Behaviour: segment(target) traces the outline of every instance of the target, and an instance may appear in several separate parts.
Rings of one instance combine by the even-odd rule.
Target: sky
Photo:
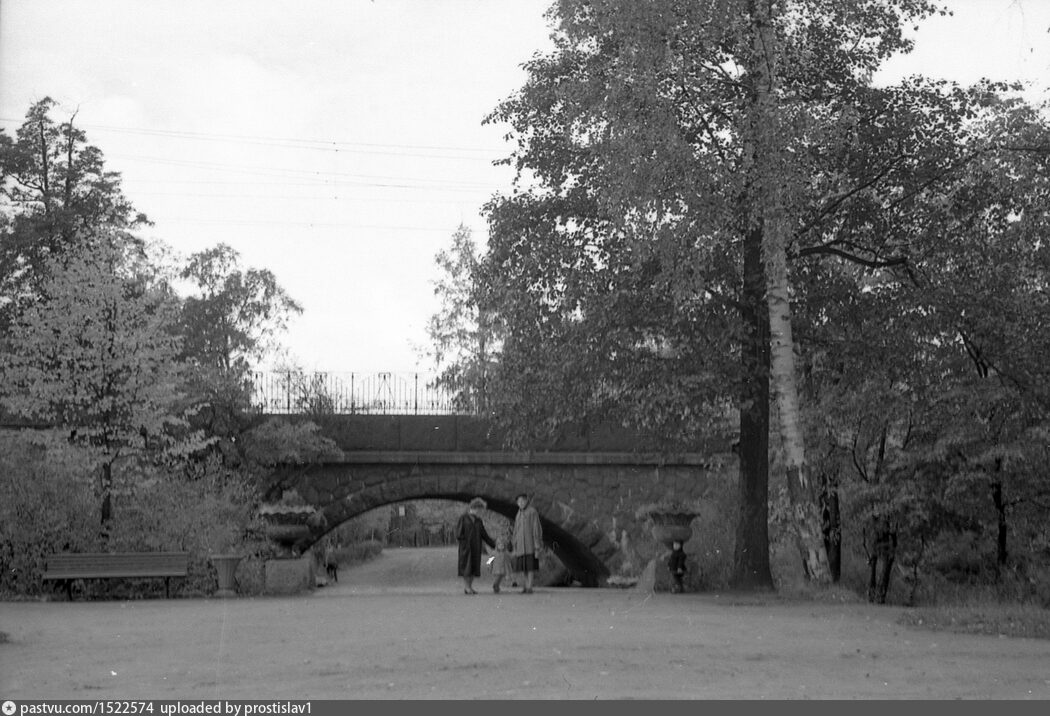
[[[107,168],[121,173],[125,195],[155,223],[141,235],[164,242],[182,256],[226,242],[240,254],[242,267],[267,268],[304,310],[281,339],[295,364],[307,370],[366,373],[428,371],[426,322],[439,309],[432,287],[438,276],[434,258],[463,223],[482,247],[487,234],[480,207],[495,193],[510,190],[512,170],[492,163],[510,153],[503,126],[482,124],[485,117],[526,79],[521,64],[551,46],[545,12],[551,0],[223,0],[0,0],[0,126],[13,134],[32,103],[48,95],[60,104],[53,118],[65,122],[71,115],[105,156]],[[969,83],[983,77],[1028,81],[1031,100],[1050,99],[1050,3],[1046,0],[947,0],[955,17],[930,19],[915,32],[916,48],[911,55],[889,61],[875,81],[884,83],[914,72]]]

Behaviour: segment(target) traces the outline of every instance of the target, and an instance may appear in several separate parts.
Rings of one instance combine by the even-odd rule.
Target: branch
[[[906,265],[908,262],[908,257],[900,257],[889,259],[865,259],[840,249],[833,248],[830,244],[819,245],[798,250],[794,256],[799,258],[810,255],[828,254],[838,256],[854,263],[871,268],[886,268],[896,266]]]
[[[858,429],[854,436],[853,444],[851,450],[851,459],[859,475],[864,482],[870,482],[868,476],[864,467],[857,458],[857,444],[859,440],[859,435],[860,431],[858,425]]]
[[[987,378],[990,367],[988,363],[983,357],[980,349],[962,328],[957,329],[965,349],[981,378]]]
[[[818,210],[815,217],[800,228],[795,234],[794,238],[798,239],[819,224],[829,215],[833,213],[843,204],[859,193],[875,185],[891,172],[895,166],[911,156],[907,154],[899,154],[877,173],[864,182],[850,190],[843,193],[829,201],[824,207]]]

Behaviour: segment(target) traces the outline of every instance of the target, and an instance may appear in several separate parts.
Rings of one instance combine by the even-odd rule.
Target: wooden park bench
[[[170,596],[169,585],[170,577],[187,577],[189,557],[189,552],[151,552],[127,553],[61,553],[50,555],[42,579],[64,581],[69,599],[72,600],[72,581],[78,579],[137,578],[165,578],[165,598]]]

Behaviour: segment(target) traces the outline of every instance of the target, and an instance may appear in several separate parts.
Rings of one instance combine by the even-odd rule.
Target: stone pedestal
[[[692,512],[652,512],[647,516],[651,522],[651,532],[654,540],[667,548],[648,564],[644,576],[647,588],[655,592],[670,592],[675,583],[667,563],[674,542],[680,542],[683,546],[691,539],[693,532],[691,524],[696,515]],[[684,591],[697,591],[700,585],[699,567],[695,559],[687,557],[686,562],[687,573],[684,578]]]
[[[316,572],[312,555],[308,554],[296,559],[279,559],[269,560],[264,564],[265,576],[265,594],[282,595],[296,594],[309,591],[316,587]]]

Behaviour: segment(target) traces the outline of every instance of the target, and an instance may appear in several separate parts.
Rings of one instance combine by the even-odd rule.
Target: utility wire
[[[77,127],[115,133],[201,141],[231,143],[319,151],[379,154],[398,156],[463,160],[492,161],[491,157],[505,153],[505,148],[491,149],[433,145],[389,144],[276,137],[263,137],[247,135],[207,133],[178,130],[164,130],[77,123]],[[447,151],[470,153],[482,153],[488,156],[465,156],[425,154],[407,150],[422,150],[426,152]],[[0,117],[0,123],[19,124],[26,121]]]
[[[492,189],[492,184],[480,182],[436,182],[432,180],[409,177],[357,174],[345,172],[263,166],[250,167],[241,165],[214,162],[196,161],[132,155],[112,154],[108,158],[129,161],[216,171],[224,171],[259,176],[306,178],[314,178],[319,185],[329,181],[326,177],[347,177],[339,180],[349,185],[357,185],[378,186],[392,188],[405,188],[439,190],[460,190],[471,191]],[[427,183],[406,184],[401,182],[431,182]]]

